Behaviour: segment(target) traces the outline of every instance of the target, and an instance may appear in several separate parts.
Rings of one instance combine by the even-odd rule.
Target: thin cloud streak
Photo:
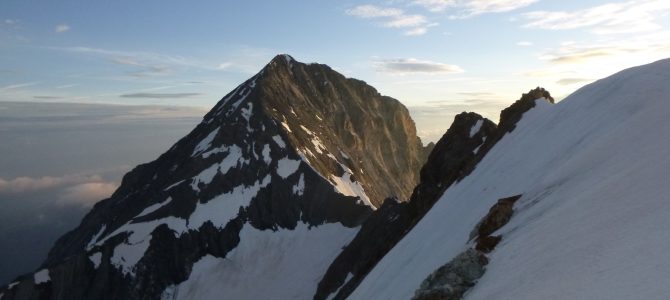
[[[72,28],[68,25],[66,24],[60,24],[55,27],[55,32],[59,33],[63,33],[68,31]]]
[[[581,83],[589,82],[593,81],[593,79],[581,78],[563,78],[559,80],[556,83],[560,85],[569,85]]]
[[[374,63],[378,71],[386,73],[397,74],[420,73],[444,74],[445,73],[461,73],[465,71],[458,66],[454,65],[436,62],[419,60],[412,58],[406,59],[394,59],[378,61]]]
[[[528,6],[534,3],[538,2],[538,0],[498,0],[494,1],[488,0],[416,0],[411,2],[411,4],[423,7],[432,12],[437,13],[449,10],[454,10],[455,12],[449,17],[452,19],[463,19],[472,17],[483,14],[492,13],[500,13],[507,12]]]
[[[155,75],[164,75],[171,74],[174,70],[172,69],[176,67],[185,68],[192,68],[206,70],[218,70],[217,66],[207,64],[192,58],[175,55],[168,55],[159,53],[135,51],[126,51],[78,46],[74,47],[45,47],[49,49],[77,54],[97,56],[116,64],[139,68],[138,71],[125,72],[129,75],[135,77],[143,77]]]
[[[120,95],[120,97],[127,98],[150,98],[157,99],[178,98],[186,98],[204,95],[200,93],[133,93],[131,94],[124,94]]]
[[[11,90],[20,89],[26,87],[37,85],[40,82],[29,82],[27,83],[13,84],[2,87],[0,87],[0,91],[7,91]]]

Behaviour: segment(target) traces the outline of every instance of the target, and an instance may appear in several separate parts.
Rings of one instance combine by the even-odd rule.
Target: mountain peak
[[[170,295],[193,299],[203,298],[201,293],[214,289],[225,298],[311,298],[316,287],[305,283],[317,282],[337,254],[353,237],[358,228],[387,197],[394,195],[405,201],[418,180],[425,154],[408,111],[398,100],[383,96],[364,82],[347,78],[324,65],[299,63],[289,55],[281,54],[273,58],[265,68],[223,97],[196,128],[153,162],[139,166],[125,176],[120,188],[108,199],[99,202],[87,215],[78,227],[59,239],[39,273],[47,272],[51,276],[48,284],[38,284],[30,274],[17,279],[13,288],[0,289],[6,298],[20,299],[25,295],[36,298],[77,290],[78,294],[71,298],[105,298],[142,299]],[[273,285],[283,287],[302,282],[284,290],[262,289],[219,278],[247,278],[250,283],[277,269],[300,275],[301,281],[291,277],[273,278]],[[217,274],[202,275],[214,265]],[[303,245],[317,245],[317,250]],[[211,283],[200,280],[212,277]]]
[[[285,71],[289,71],[293,68],[294,64],[304,65],[303,63],[296,60],[288,54],[276,54],[261,71],[260,74],[264,75],[268,73],[278,72]]]
[[[273,62],[281,61],[286,63],[289,64],[295,61],[295,60],[291,55],[283,53],[279,54],[278,54],[271,60],[271,64]]]

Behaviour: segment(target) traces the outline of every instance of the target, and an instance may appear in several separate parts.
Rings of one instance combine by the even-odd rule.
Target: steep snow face
[[[661,136],[670,131],[670,101],[670,59],[651,64],[627,70],[585,87],[551,108],[539,99],[536,107],[525,113],[515,130],[503,137],[467,178],[449,188],[431,210],[403,240],[381,260],[349,299],[409,299],[425,277],[466,248],[470,231],[498,199],[517,194],[524,194],[515,207],[515,214],[511,221],[497,232],[504,239],[490,255],[486,273],[465,299],[658,299],[670,294],[670,263],[666,251],[670,246],[670,204],[667,200],[670,190],[667,180],[670,176],[670,140]]]
[[[242,230],[240,234],[241,243],[223,259],[209,255],[203,257],[193,265],[193,269],[188,279],[177,286],[169,287],[163,294],[163,299],[309,299],[313,296],[314,288],[330,263],[339,252],[355,235],[357,228],[344,228],[338,224],[328,224],[310,228],[306,224],[300,223],[294,230],[282,229],[277,231],[267,230],[262,231],[247,225]]]

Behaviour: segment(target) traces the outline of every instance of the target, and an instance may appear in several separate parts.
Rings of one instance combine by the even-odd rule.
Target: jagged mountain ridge
[[[522,95],[520,99],[502,111],[499,124],[494,123],[478,114],[464,112],[456,116],[451,126],[438,142],[434,145],[425,165],[421,169],[420,175],[421,179],[408,202],[400,203],[389,199],[363,223],[362,228],[331,265],[319,284],[315,299],[324,299],[329,296],[335,299],[344,299],[350,295],[375,265],[421,220],[447,188],[464,178],[474,170],[478,163],[497,142],[506,134],[512,131],[524,113],[535,106],[535,99],[544,98],[553,103],[553,99],[548,91],[538,87]]]
[[[667,140],[658,135],[670,130],[667,82],[670,78],[670,60],[666,59],[647,65],[628,69],[584,87],[554,106],[541,99],[515,123],[515,128],[498,141],[470,174],[444,191],[431,209],[401,241],[381,259],[349,297],[349,299],[407,299],[420,295],[419,288],[442,266],[448,266],[457,257],[473,248],[472,232],[499,199],[518,195],[510,222],[491,233],[503,238],[489,255],[483,276],[463,295],[465,299],[662,299],[670,292],[665,271],[669,264],[664,251],[668,246],[667,195],[670,191],[666,181],[669,168]]]
[[[353,236],[359,226],[386,196],[406,197],[418,178],[418,170],[425,155],[407,110],[397,100],[381,95],[361,81],[346,78],[324,65],[299,63],[287,55],[278,55],[262,70],[223,98],[195,129],[154,162],[139,166],[125,176],[121,186],[111,197],[98,203],[77,228],[59,239],[39,272],[21,277],[2,291],[4,297],[17,299],[36,298],[72,299],[193,298],[209,297],[202,292],[215,290],[231,297],[241,296],[299,298],[311,297],[316,287],[309,284],[319,278],[339,251]],[[263,279],[276,288],[262,290],[241,283],[240,278]],[[279,266],[294,276],[269,276],[268,265]],[[214,275],[228,279],[225,284],[202,281]],[[47,279],[37,281],[37,274]]]

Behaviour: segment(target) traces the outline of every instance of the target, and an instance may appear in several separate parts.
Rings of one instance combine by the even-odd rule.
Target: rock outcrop
[[[416,292],[412,300],[459,300],[467,290],[471,288],[475,283],[485,272],[485,267],[488,263],[487,257],[478,251],[470,248],[457,256],[449,262],[437,269],[431,274],[421,283],[421,287]]]
[[[461,300],[465,292],[474,286],[477,280],[485,274],[485,266],[490,262],[485,253],[490,253],[502,239],[502,235],[490,236],[496,231],[509,222],[512,217],[514,204],[522,195],[516,195],[498,200],[474,228],[471,235],[476,236],[476,243],[475,248],[469,248],[444,265],[438,268],[425,279],[415,293],[413,300]]]

